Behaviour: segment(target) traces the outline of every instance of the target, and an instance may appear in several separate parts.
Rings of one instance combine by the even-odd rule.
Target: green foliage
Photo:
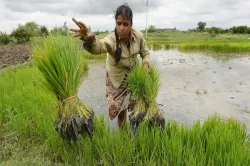
[[[159,109],[157,102],[156,104],[156,99],[159,91],[160,81],[160,75],[156,68],[156,67],[151,65],[149,69],[149,74],[146,70],[148,69],[142,64],[136,64],[131,73],[130,72],[127,79],[129,91],[130,89],[132,96],[132,97],[135,101],[135,105],[131,115],[130,118],[130,123],[132,127],[136,130],[140,125],[141,122],[146,123],[148,123],[149,126],[154,125],[158,125],[159,127],[163,127],[165,122],[164,118],[162,114]]]
[[[55,122],[55,128],[64,139],[78,141],[78,135],[83,134],[83,135],[88,133],[91,134],[92,130],[92,122],[94,114],[91,108],[86,105],[76,96],[84,74],[87,67],[86,68],[87,61],[81,55],[80,49],[71,36],[59,36],[55,37],[51,35],[43,39],[43,44],[34,46],[32,50],[34,60],[36,65],[43,75],[47,83],[47,87],[53,91],[57,97],[58,101],[58,118]],[[84,127],[88,127],[86,131]]]
[[[144,100],[149,101],[156,100],[156,99],[158,92],[160,83],[159,78],[159,73],[154,66],[151,65],[150,68],[149,74],[147,74],[145,65],[140,64],[136,64],[132,71],[128,76],[127,80],[128,84],[128,88],[132,91],[133,97],[134,95],[135,100]]]
[[[150,25],[148,28],[148,32],[151,33],[156,32],[157,29],[156,28],[154,25]]]
[[[0,44],[6,45],[7,44],[10,42],[10,38],[8,34],[7,35],[5,31],[5,33],[1,32],[0,33]]]
[[[81,55],[80,49],[78,45],[74,41],[71,36],[59,36],[55,37],[50,35],[45,38],[42,46],[40,45],[33,46],[32,53],[36,64],[41,71],[48,82],[49,87],[58,95],[58,99],[65,99],[69,97],[77,95],[77,90],[81,82],[80,81],[83,75],[86,63],[82,63],[84,59]]]
[[[198,24],[198,28],[196,29],[200,29],[198,30],[203,31],[205,29],[206,23],[207,22],[198,22],[197,26]]]
[[[40,36],[44,37],[48,36],[49,32],[46,26],[41,26],[40,29]]]
[[[86,59],[106,59],[107,55],[108,54],[99,54],[95,55],[97,54],[92,54],[85,50],[81,50],[81,55]]]
[[[21,43],[28,42],[32,36],[32,33],[30,32],[29,31],[24,25],[19,25],[17,29],[16,29],[11,33],[11,37],[12,36],[16,39],[18,43]]]
[[[11,131],[15,131],[19,134],[19,139],[24,141],[31,138],[35,138],[39,140],[47,140],[49,132],[55,133],[52,128],[53,123],[56,113],[55,109],[56,105],[56,96],[51,93],[44,85],[45,81],[42,76],[42,75],[36,68],[32,67],[23,67],[25,68],[10,69],[0,74],[0,127],[4,124],[6,125],[6,129]]]
[[[247,26],[235,26],[231,28],[232,32],[235,34],[247,34],[249,29]]]
[[[248,43],[244,43],[226,42],[228,43],[222,42],[203,42],[199,41],[201,42],[184,43],[180,43],[178,44],[178,48],[181,50],[191,50],[212,51],[216,52],[233,53],[239,53],[250,52],[250,44]]]
[[[31,35],[31,37],[39,36],[40,33],[38,32],[40,32],[39,27],[39,25],[34,22],[29,22],[25,23],[24,27],[26,28],[24,29],[28,29],[27,30]]]
[[[100,34],[99,30],[93,33],[96,35],[99,35]]]
[[[51,34],[56,35],[64,35],[63,29],[60,27],[54,27],[50,32]]]
[[[218,34],[220,33],[220,29],[216,27],[212,27],[208,29],[209,34],[213,37],[214,37]]]

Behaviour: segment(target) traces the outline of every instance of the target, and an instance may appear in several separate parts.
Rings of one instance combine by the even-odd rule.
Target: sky
[[[116,8],[120,5],[127,3],[131,8],[133,12],[133,28],[140,30],[144,30],[146,27],[146,15],[147,11],[146,0],[0,0],[0,31],[11,33],[20,24],[25,24],[26,22],[33,21],[40,25],[45,25],[50,29],[61,26],[66,22],[67,26],[70,28],[77,28],[77,27],[72,20],[73,17],[91,27],[91,31],[98,31],[113,30],[115,26],[115,20],[114,16]],[[199,21],[203,21],[207,23],[207,27],[215,26],[223,28],[229,28],[233,26],[242,25],[250,26],[250,0],[148,0],[148,26],[153,25],[159,28],[173,28],[175,27],[180,30],[184,30],[196,28]]]

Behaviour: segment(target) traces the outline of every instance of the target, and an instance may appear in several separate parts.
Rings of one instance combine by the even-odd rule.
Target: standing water
[[[248,133],[250,133],[250,57],[246,57],[237,59],[233,59],[226,61],[217,60],[209,56],[206,56],[200,53],[184,53],[180,52],[176,49],[164,50],[165,49],[155,50],[150,49],[152,63],[157,67],[161,74],[161,85],[157,100],[158,103],[163,105],[162,108],[164,112],[166,120],[175,120],[181,124],[192,125],[194,121],[199,120],[202,122],[209,116],[216,115],[226,119],[232,117],[235,119],[247,124]],[[95,110],[96,114],[103,114],[108,120],[108,110],[106,102],[105,73],[105,60],[96,63],[90,64],[89,69],[88,76],[80,87],[78,96],[86,103]],[[117,127],[117,121],[113,119],[110,123],[112,127]]]

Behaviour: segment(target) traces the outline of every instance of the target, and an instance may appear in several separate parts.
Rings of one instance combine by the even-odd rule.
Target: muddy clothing
[[[138,64],[137,55],[140,54],[143,63],[150,64],[150,60],[149,51],[146,45],[145,46],[145,41],[141,32],[131,29],[130,48],[123,42],[119,43],[122,50],[121,58],[117,65],[115,60],[116,42],[115,32],[111,32],[108,36],[103,39],[99,39],[95,38],[91,40],[86,39],[84,43],[83,42],[83,47],[89,52],[93,54],[98,54],[107,53],[106,66],[106,92],[107,102],[109,109],[109,114],[111,119],[114,119],[121,111],[130,109],[133,105],[129,98],[129,93],[127,89],[127,85],[125,81],[128,73],[137,62]]]
[[[107,103],[109,110],[109,115],[111,120],[112,120],[122,111],[132,111],[135,104],[135,102],[131,100],[129,92],[127,88],[127,84],[124,80],[121,85],[117,90],[115,87],[114,87],[109,77],[108,73],[106,73],[106,93]]]

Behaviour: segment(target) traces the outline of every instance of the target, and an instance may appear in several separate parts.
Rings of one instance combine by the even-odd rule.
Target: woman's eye
[[[123,23],[124,26],[127,26],[130,25],[126,22]]]

